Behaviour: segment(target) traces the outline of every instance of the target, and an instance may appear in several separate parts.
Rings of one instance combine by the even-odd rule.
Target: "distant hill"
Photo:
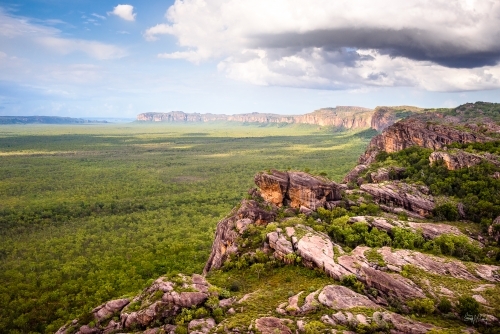
[[[98,123],[108,123],[107,121],[89,120],[78,118],[65,117],[51,116],[0,116],[0,124],[75,124]]]
[[[137,121],[150,122],[167,122],[174,123],[227,121],[232,122],[253,123],[270,124],[275,123],[298,124],[308,124],[334,128],[343,130],[356,129],[364,129],[373,128],[380,132],[388,126],[401,119],[409,116],[413,114],[423,112],[424,109],[409,106],[391,107],[378,107],[374,109],[352,106],[338,106],[334,108],[322,108],[312,112],[302,115],[283,115],[267,113],[252,113],[231,115],[219,114],[186,113],[181,111],[174,111],[166,113],[142,113],[137,116]]]

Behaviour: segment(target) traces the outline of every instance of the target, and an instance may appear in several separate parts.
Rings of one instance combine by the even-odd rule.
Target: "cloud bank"
[[[336,1],[326,0],[277,0],[273,1],[263,0],[178,0],[166,12],[167,23],[160,23],[146,30],[144,37],[152,42],[164,34],[173,35],[185,50],[158,55],[163,58],[174,59],[182,58],[195,63],[206,60],[217,60],[219,70],[231,78],[256,84],[328,89],[356,89],[365,87],[407,86],[433,91],[460,91],[494,89],[500,87],[500,2],[493,0],[435,0],[431,1],[367,0]]]
[[[130,21],[135,21],[136,14],[133,12],[134,8],[132,5],[122,4],[120,4],[115,7],[114,8],[112,12],[108,13],[109,14],[115,15],[125,20]]]
[[[124,57],[127,53],[123,49],[114,45],[97,41],[63,37],[61,31],[55,28],[46,26],[32,22],[26,18],[14,16],[5,13],[0,9],[0,44],[3,49],[15,49],[24,44],[27,51],[32,50],[30,53],[39,54],[39,47],[49,52],[64,55],[76,52],[82,53],[92,58],[100,60],[116,59]]]

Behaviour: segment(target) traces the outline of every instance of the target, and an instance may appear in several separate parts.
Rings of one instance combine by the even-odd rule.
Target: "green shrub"
[[[445,297],[441,299],[437,307],[440,312],[445,314],[451,312],[452,309],[452,305],[449,299]]]
[[[435,309],[435,305],[433,300],[428,298],[424,298],[420,299],[416,299],[412,300],[407,303],[408,306],[411,310],[414,313],[422,315],[432,314],[433,313]]]
[[[415,231],[417,232],[402,228],[396,227],[391,230],[393,237],[393,246],[397,248],[409,249],[411,250],[422,247],[424,243],[424,239],[421,231]]]
[[[354,274],[349,275],[345,276],[341,279],[341,285],[348,287],[359,293],[363,293],[364,289],[364,285],[360,282]]]
[[[314,334],[319,333],[327,329],[327,327],[322,322],[315,320],[309,322],[304,326],[305,332],[305,334]]]
[[[459,213],[457,207],[451,203],[446,203],[435,207],[433,211],[434,218],[437,220],[440,220],[455,221],[459,219]]]
[[[457,309],[459,314],[465,322],[469,317],[473,317],[471,318],[477,317],[480,313],[480,306],[478,302],[473,298],[470,296],[463,296],[458,299]]]

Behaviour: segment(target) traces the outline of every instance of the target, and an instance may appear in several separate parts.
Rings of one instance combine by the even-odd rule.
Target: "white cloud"
[[[106,17],[98,14],[96,13],[92,13],[91,15],[102,20],[106,20]]]
[[[120,4],[115,7],[114,7],[113,11],[108,13],[108,15],[112,14],[117,16],[125,20],[130,21],[135,21],[136,13],[133,12],[134,8],[132,5],[124,4]]]
[[[43,50],[64,55],[76,52],[80,52],[86,54],[90,57],[101,60],[121,58],[126,55],[126,51],[117,46],[96,41],[62,37],[61,31],[55,28],[34,23],[25,18],[6,14],[0,10],[0,45],[14,49],[19,45],[26,45],[28,49],[33,49],[34,54],[40,53],[40,45]]]
[[[47,37],[43,37],[36,39],[37,42],[53,51],[63,55],[66,55],[77,51],[85,53],[91,57],[101,60],[115,59],[124,57],[126,55],[125,51],[115,46],[106,44],[100,42],[75,39],[67,39],[49,36]]]
[[[231,78],[256,84],[329,89],[358,89],[365,87],[410,86],[436,91],[482,90],[500,87],[500,45],[497,41],[500,34],[500,2],[491,0],[439,0],[423,2],[419,0],[383,0],[376,2],[369,0],[334,1],[328,0],[274,0],[233,1],[221,0],[177,0],[166,12],[167,23],[160,23],[146,30],[144,34],[145,39],[152,41],[165,34],[176,36],[182,50],[158,56],[169,59],[185,59],[195,63],[211,59],[219,60],[218,69]]]

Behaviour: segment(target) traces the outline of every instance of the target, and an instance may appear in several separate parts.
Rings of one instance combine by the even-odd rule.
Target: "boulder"
[[[423,186],[416,186],[396,181],[378,184],[365,184],[361,185],[361,189],[373,196],[376,202],[393,206],[401,207],[409,211],[417,213],[418,215],[425,216],[430,215],[435,207],[435,204],[432,196],[428,194],[428,189]]]
[[[393,180],[399,180],[406,169],[402,167],[392,167],[388,168],[381,168],[374,172],[370,173],[370,178],[371,183],[379,183],[388,181]]]
[[[318,297],[319,302],[324,305],[330,308],[338,310],[348,309],[358,307],[377,308],[378,306],[373,302],[365,296],[357,293],[353,291],[346,287],[337,285],[328,285],[323,288]]]
[[[255,327],[263,334],[292,334],[292,331],[286,325],[287,319],[281,319],[273,317],[264,317],[256,320],[255,323]]]
[[[340,200],[342,195],[340,193],[341,187],[333,181],[327,181],[303,172],[282,172],[274,170],[269,173],[261,173],[256,175],[254,179],[257,186],[259,187],[262,198],[266,201],[280,207],[284,205],[294,208],[303,208],[311,210],[315,210],[320,207],[325,207],[327,203]]]
[[[211,253],[205,265],[203,272],[205,274],[214,269],[219,269],[228,257],[238,251],[238,246],[236,243],[237,238],[243,233],[250,224],[264,225],[274,220],[276,216],[276,210],[267,211],[260,207],[257,201],[251,200],[243,200],[239,207],[235,208],[229,215],[218,223]]]
[[[124,299],[112,300],[96,308],[92,311],[97,321],[100,322],[107,319],[113,315],[114,314],[122,310],[122,309],[131,301],[127,298]]]
[[[344,183],[351,183],[349,182],[357,183],[357,181],[360,176],[367,168],[367,167],[368,166],[360,164],[362,165],[358,165],[354,168],[344,177],[343,182]]]
[[[188,329],[190,334],[206,334],[210,332],[212,328],[214,328],[216,324],[214,319],[210,318],[205,318],[207,319],[197,319],[190,321],[188,325]]]

